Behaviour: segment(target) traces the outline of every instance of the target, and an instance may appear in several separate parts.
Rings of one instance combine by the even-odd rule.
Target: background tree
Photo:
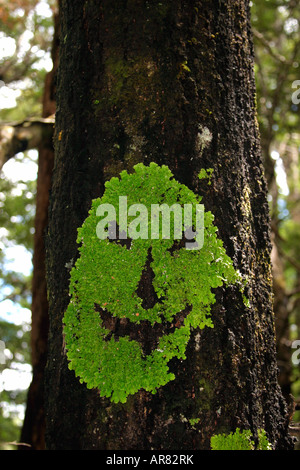
[[[268,9],[263,1],[255,0],[252,9],[252,20],[255,44],[258,115],[260,126],[263,159],[269,190],[269,198],[272,222],[272,237],[273,247],[272,254],[274,289],[274,309],[276,322],[277,355],[280,374],[279,381],[286,399],[291,403],[290,392],[296,397],[296,408],[299,404],[299,367],[291,361],[293,341],[299,338],[299,277],[300,269],[298,243],[300,230],[299,223],[300,206],[299,191],[299,105],[292,100],[292,94],[296,91],[294,82],[299,78],[300,44],[300,34],[299,21],[300,7],[298,3],[293,1],[280,2],[274,1],[268,2]]]
[[[47,406],[47,445],[49,449],[191,449],[209,448],[210,435],[222,431],[229,432],[237,427],[250,428],[256,437],[259,428],[263,428],[276,449],[291,448],[291,442],[287,434],[288,416],[277,380],[274,330],[267,193],[260,156],[260,145],[255,118],[253,55],[248,2],[195,2],[192,6],[187,2],[66,2],[61,5],[61,50],[58,83],[55,145],[56,155],[47,243],[47,253],[50,318],[50,336],[46,386]],[[188,349],[186,362],[174,361],[170,367],[176,378],[153,395],[141,390],[122,405],[100,398],[96,390],[87,390],[68,368],[62,333],[62,316],[68,304],[69,273],[65,266],[77,256],[76,231],[86,217],[93,198],[102,194],[105,180],[141,161],[167,164],[179,181],[203,196],[206,208],[212,211],[227,251],[248,281],[247,288],[249,306],[245,307],[239,289],[218,289],[212,316],[215,328],[201,331],[194,331]],[[199,182],[197,176],[201,168],[214,168],[211,184]]]
[[[2,110],[2,120],[9,120],[1,128],[1,165],[18,152],[31,148],[39,148],[39,168],[37,182],[34,182],[34,194],[35,210],[31,207],[31,219],[23,220],[18,215],[21,209],[25,213],[29,211],[28,196],[31,186],[27,186],[19,200],[19,208],[16,204],[16,196],[4,190],[6,212],[10,208],[11,220],[15,220],[16,234],[10,229],[8,238],[24,244],[23,240],[16,236],[18,232],[26,234],[33,257],[34,268],[33,275],[27,288],[31,290],[32,298],[27,300],[32,311],[31,346],[31,362],[33,369],[33,379],[28,393],[26,413],[21,440],[27,444],[25,448],[44,449],[43,373],[46,359],[48,325],[48,313],[44,261],[45,256],[44,243],[44,231],[47,221],[48,199],[53,161],[52,136],[54,119],[44,119],[55,112],[54,89],[55,64],[52,71],[45,76],[46,71],[39,62],[51,50],[53,21],[43,2],[11,2],[1,7],[2,39],[7,45],[9,39],[16,46],[9,60],[6,55],[0,65],[3,88],[12,90],[21,88],[20,96],[15,109]],[[57,57],[57,35],[53,37],[52,57],[54,65]],[[16,280],[16,276],[13,272],[14,290],[19,289]],[[50,140],[44,132],[45,125],[50,131]],[[8,229],[11,223],[4,221],[4,226]],[[24,286],[21,291],[21,299],[25,296]],[[3,283],[7,286],[7,276],[3,278]],[[5,338],[5,322],[3,324],[3,338]],[[3,189],[9,184],[3,180]],[[50,6],[54,7],[56,2],[50,2]],[[15,441],[21,441],[15,435]],[[7,328],[13,328],[8,323]],[[10,364],[6,364],[6,370]],[[37,184],[37,195],[35,190]],[[32,121],[31,116],[35,116]]]

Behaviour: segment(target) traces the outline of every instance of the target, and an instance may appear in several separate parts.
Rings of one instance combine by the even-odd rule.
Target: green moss
[[[208,185],[211,185],[211,182],[212,174],[214,170],[211,168],[206,169],[208,170],[202,169],[199,173],[198,177],[201,181],[201,179],[208,179]]]
[[[197,391],[196,394],[196,399],[200,408],[209,412],[214,395],[214,388],[207,378],[205,377],[201,377],[199,381],[198,393]]]
[[[266,434],[264,430],[258,430],[258,443],[257,448],[252,438],[252,434],[250,430],[245,430],[241,431],[238,427],[234,433],[227,434],[221,434],[215,435],[211,437],[211,450],[216,450],[271,450],[271,446],[267,439]]]
[[[190,419],[188,420],[191,426],[194,426],[199,423],[200,419],[201,418],[197,418],[193,419]]]
[[[78,231],[79,257],[71,272],[70,289],[70,303],[64,317],[64,329],[69,366],[89,388],[98,388],[102,396],[108,397],[114,402],[125,402],[128,396],[142,389],[155,393],[157,389],[175,378],[169,370],[168,363],[173,358],[185,359],[186,347],[193,328],[213,327],[209,310],[216,300],[212,289],[223,285],[240,282],[240,275],[235,270],[230,259],[226,254],[222,241],[217,238],[217,229],[213,223],[214,218],[211,212],[204,212],[204,247],[193,251],[176,245],[172,231],[170,239],[163,238],[161,232],[158,239],[133,239],[130,246],[97,237],[97,226],[101,218],[96,214],[100,204],[109,203],[115,207],[117,225],[121,223],[119,208],[119,196],[127,196],[128,207],[139,202],[151,211],[151,204],[181,205],[192,204],[194,208],[202,200],[185,186],[177,182],[168,168],[151,163],[149,167],[139,164],[135,166],[132,175],[123,170],[119,178],[114,177],[107,181],[103,197],[93,201],[88,217]],[[140,342],[127,335],[115,337],[100,315],[99,309],[113,319],[127,319],[138,332],[140,323],[146,321],[154,327],[158,324],[175,324],[168,334],[162,334],[155,349],[146,355]],[[151,249],[151,268],[154,274],[152,283],[158,301],[150,308],[146,308],[136,291],[148,258]],[[188,313],[177,326],[175,316],[188,309]],[[128,225],[135,219],[128,217]]]
[[[191,73],[191,69],[189,68],[187,64],[187,60],[184,61],[179,64],[179,72],[177,76],[177,78],[179,78],[186,73],[186,72]]]

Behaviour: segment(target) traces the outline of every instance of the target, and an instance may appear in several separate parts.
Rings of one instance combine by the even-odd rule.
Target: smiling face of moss
[[[172,358],[185,359],[186,348],[192,328],[213,327],[210,315],[210,307],[216,301],[212,289],[224,284],[237,282],[239,277],[216,234],[217,230],[213,224],[213,215],[209,212],[204,213],[204,244],[201,250],[187,250],[183,243],[173,238],[141,239],[99,239],[96,234],[98,221],[97,210],[100,204],[110,204],[116,207],[116,225],[120,223],[120,214],[118,210],[119,196],[127,196],[128,204],[144,204],[149,210],[152,204],[199,204],[200,199],[185,186],[177,182],[168,168],[152,164],[148,167],[138,164],[131,175],[123,171],[119,178],[113,178],[107,182],[103,197],[93,201],[91,210],[83,225],[78,231],[78,239],[80,256],[71,272],[70,287],[71,300],[64,317],[64,329],[69,366],[87,387],[100,389],[100,395],[108,397],[114,402],[125,402],[128,396],[142,389],[153,392],[173,379],[174,375],[169,370],[168,363]]]

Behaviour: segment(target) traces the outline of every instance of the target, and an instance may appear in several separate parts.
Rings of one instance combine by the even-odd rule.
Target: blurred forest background
[[[0,0],[0,164],[1,168],[0,189],[0,449],[16,449],[14,442],[19,442],[25,413],[27,392],[32,376],[31,338],[32,262],[34,243],[38,164],[40,141],[30,142],[27,134],[17,136],[17,145],[6,159],[7,148],[12,146],[12,132],[29,130],[35,121],[52,127],[53,96],[50,107],[45,104],[45,89],[49,80],[53,78],[57,63],[57,22],[58,6],[56,0]],[[291,418],[295,424],[300,421],[299,401],[300,397],[300,178],[300,6],[299,0],[252,0],[251,5],[255,55],[258,119],[261,134],[262,154],[268,185],[273,249],[272,254],[274,285],[274,307],[276,323],[279,381],[290,408]]]

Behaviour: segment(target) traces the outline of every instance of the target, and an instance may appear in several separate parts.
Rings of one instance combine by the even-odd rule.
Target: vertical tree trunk
[[[290,340],[290,322],[289,318],[291,313],[290,300],[285,280],[284,265],[280,251],[280,239],[278,235],[278,229],[279,221],[275,209],[271,222],[271,230],[272,250],[271,255],[274,299],[273,306],[275,321],[277,360],[279,368],[278,381],[285,399],[287,401],[288,407],[293,408],[293,398],[291,395],[291,387],[292,383],[291,376],[292,370]],[[270,157],[271,150],[272,136],[267,134],[262,139],[262,157],[264,164],[264,170],[269,192],[273,199],[273,208],[277,208],[278,190],[276,181],[275,166],[275,161]]]
[[[21,434],[21,442],[31,446],[18,446],[23,450],[45,450],[45,421],[44,398],[44,373],[47,359],[49,320],[45,260],[45,233],[48,222],[48,215],[49,197],[54,159],[54,149],[47,144],[41,144],[39,150],[37,188],[34,245],[33,264],[32,297],[31,350],[33,374],[32,381],[28,392],[25,417]],[[55,31],[52,50],[53,69],[46,75],[43,102],[43,118],[55,114],[55,77],[58,64],[59,29],[59,17],[57,13],[54,18],[55,22]]]
[[[260,153],[260,145],[255,115],[252,38],[250,29],[248,1],[176,1],[151,2],[66,0],[62,5],[61,53],[58,80],[58,109],[56,119],[56,155],[47,241],[47,268],[50,316],[50,335],[46,385],[47,407],[47,448],[55,449],[208,449],[212,434],[250,428],[256,437],[259,428],[265,429],[274,448],[290,449],[285,405],[277,380],[273,316],[268,207]],[[92,199],[102,195],[105,181],[118,174],[123,169],[131,170],[136,162],[167,164],[177,180],[202,195],[206,210],[212,211],[228,254],[248,281],[247,292],[251,307],[245,307],[238,288],[218,289],[212,317],[215,328],[193,331],[184,362],[174,361],[171,366],[176,379],[163,387],[154,395],[141,390],[122,404],[113,404],[107,399],[100,398],[97,390],[87,390],[69,369],[63,339],[62,318],[68,304],[69,272],[65,265],[77,257],[76,230],[87,216]],[[214,168],[211,184],[197,177],[201,168]],[[198,419],[197,424],[190,425],[190,419]]]

